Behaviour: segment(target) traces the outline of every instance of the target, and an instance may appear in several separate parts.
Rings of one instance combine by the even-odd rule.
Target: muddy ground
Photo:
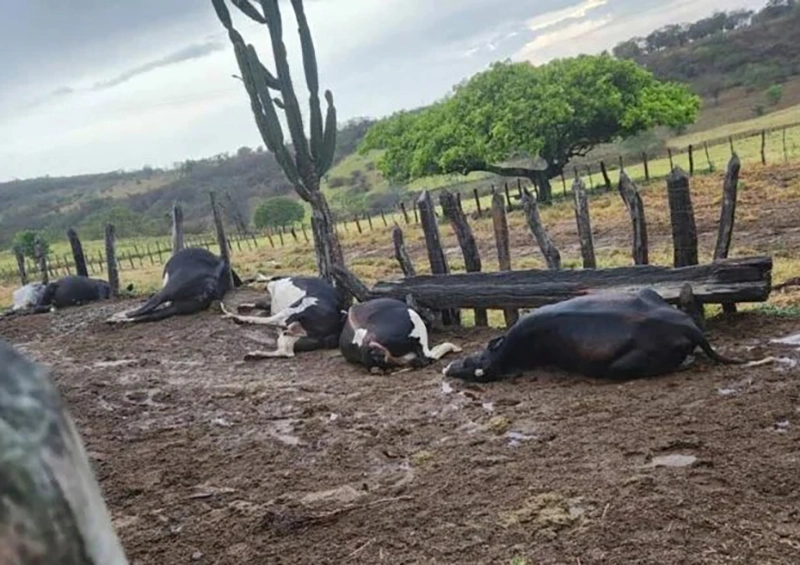
[[[122,540],[133,564],[351,563],[511,563],[680,563],[797,563],[800,550],[800,374],[798,348],[768,343],[770,339],[800,332],[800,320],[749,313],[711,324],[710,338],[720,352],[754,359],[773,354],[784,361],[754,368],[712,366],[700,353],[691,369],[665,378],[611,385],[546,371],[473,390],[440,377],[447,359],[424,371],[378,377],[349,366],[332,352],[309,353],[295,359],[242,363],[243,353],[259,346],[265,330],[236,326],[215,312],[142,326],[110,327],[102,320],[131,303],[108,303],[50,314],[0,320],[0,336],[54,368],[54,374],[83,435]],[[472,351],[495,333],[491,331],[462,330],[445,336]]]

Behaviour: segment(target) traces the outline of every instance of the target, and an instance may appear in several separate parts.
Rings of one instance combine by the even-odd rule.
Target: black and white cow
[[[163,287],[140,307],[131,311],[117,313],[107,321],[111,323],[132,322],[149,322],[161,320],[172,316],[193,314],[205,310],[215,301],[221,301],[230,289],[229,269],[224,260],[204,248],[186,248],[173,255],[166,264],[163,271]],[[236,273],[230,269],[233,275],[234,287],[242,286],[242,282]]]
[[[422,368],[450,353],[460,352],[461,348],[451,343],[443,343],[429,349],[428,332],[425,323],[419,314],[402,301],[389,298],[377,298],[353,305],[348,312],[347,319],[339,341],[339,348],[345,359],[351,363],[363,365],[373,373],[394,368]]]
[[[127,565],[127,561],[78,430],[47,368],[31,362],[0,339],[0,436],[0,554],[0,562],[5,564],[42,563]]]
[[[230,312],[222,305],[224,316],[241,323],[269,326],[279,329],[276,351],[256,351],[248,353],[245,358],[249,360],[274,357],[293,357],[296,353],[322,349],[332,349],[337,346],[346,313],[340,308],[337,293],[333,286],[323,279],[315,277],[278,277],[268,279],[267,287],[270,297],[269,313],[268,317],[238,315]],[[245,305],[250,308],[258,305]]]
[[[523,317],[502,336],[491,340],[483,351],[452,363],[444,370],[444,375],[471,381],[487,382],[540,367],[555,367],[568,372],[596,378],[629,379],[662,375],[678,370],[698,346],[714,361],[725,364],[740,364],[744,361],[724,358],[713,350],[698,326],[689,315],[673,307],[652,289],[644,289],[635,294],[604,294],[579,297],[542,307]]]
[[[12,310],[17,312],[28,311],[40,313],[62,308],[81,305],[110,298],[111,292],[109,283],[104,280],[72,275],[45,284],[41,283],[31,283],[24,286],[13,293],[13,303]]]

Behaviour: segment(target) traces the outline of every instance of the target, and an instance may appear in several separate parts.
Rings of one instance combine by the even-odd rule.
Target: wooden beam
[[[730,249],[735,220],[735,214],[737,199],[738,183],[741,166],[740,158],[734,153],[729,161],[723,184],[723,198],[718,229],[718,236],[714,253],[714,261],[727,258]],[[735,313],[737,308],[735,303],[723,303],[723,312],[727,314]]]
[[[588,294],[615,292],[634,292],[650,287],[671,303],[677,303],[684,283],[689,283],[699,304],[735,302],[764,302],[771,292],[773,262],[771,257],[753,257],[721,260],[710,264],[676,268],[646,265],[596,270],[532,270],[486,273],[469,273],[444,276],[420,276],[394,281],[379,282],[371,290],[371,296],[389,296],[404,300],[409,293],[423,306],[438,310],[473,308],[501,309],[512,308],[533,308]]]
[[[449,266],[443,251],[433,202],[429,192],[425,189],[419,197],[415,210],[418,209],[423,229],[432,275],[449,275]],[[460,313],[455,310],[442,311],[442,320],[444,325],[460,325]]]
[[[449,222],[456,236],[462,251],[465,263],[466,272],[480,272],[482,268],[481,259],[474,235],[460,204],[452,193],[444,189],[440,193],[440,202],[444,216]],[[476,309],[474,313],[475,325],[482,327],[488,326],[488,317],[485,309]]]
[[[183,212],[181,207],[176,200],[172,208],[172,253],[173,255],[184,248],[183,216]]]
[[[631,219],[633,236],[632,249],[632,254],[635,265],[645,265],[649,263],[648,242],[646,220],[643,202],[636,186],[624,171],[620,171],[619,186],[619,192],[628,210]]]
[[[70,244],[77,276],[87,277],[89,276],[86,261],[81,242],[77,233],[72,227],[67,230],[67,236]]]
[[[589,269],[596,269],[596,259],[594,250],[590,216],[585,184],[578,176],[573,184],[572,190],[573,194],[575,214],[584,268]]]
[[[116,239],[115,228],[113,224],[107,223],[105,229],[105,248],[107,268],[108,280],[111,290],[111,294],[114,298],[119,295],[119,277],[118,264],[116,256]]]
[[[691,197],[689,176],[679,167],[675,167],[670,173],[667,179],[668,202],[670,210],[674,255],[674,267],[681,267],[698,264],[698,238]]]
[[[511,271],[510,248],[510,240],[507,219],[504,202],[501,194],[493,189],[491,213],[499,263],[499,270],[504,272]],[[506,327],[510,328],[517,321],[519,316],[517,310],[512,308],[506,308],[504,312]]]
[[[523,207],[529,227],[545,259],[548,268],[553,269],[561,269],[561,259],[560,254],[546,230],[540,216],[535,196],[533,196],[526,190],[522,200]]]
[[[402,230],[399,226],[395,225],[392,230],[392,235],[395,257],[400,265],[405,277],[410,277],[416,276],[416,270],[404,243],[404,236]]]

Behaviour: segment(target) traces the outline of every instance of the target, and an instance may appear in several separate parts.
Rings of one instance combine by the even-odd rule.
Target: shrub
[[[22,251],[23,255],[31,259],[35,259],[35,241],[38,235],[45,255],[49,252],[49,244],[42,233],[31,230],[25,230],[16,233],[13,239],[13,247],[18,248]]]

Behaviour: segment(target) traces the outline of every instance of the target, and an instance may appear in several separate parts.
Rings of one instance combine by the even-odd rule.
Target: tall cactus
[[[244,85],[249,97],[256,124],[268,150],[272,153],[301,198],[310,203],[312,210],[312,224],[319,271],[321,276],[333,282],[333,265],[343,265],[343,256],[328,203],[320,189],[320,180],[331,167],[336,143],[336,112],[332,93],[326,89],[324,96],[327,103],[327,114],[323,125],[315,49],[301,0],[291,0],[299,29],[306,82],[309,91],[310,119],[310,136],[306,136],[299,104],[292,82],[286,49],[282,36],[282,21],[278,0],[230,0],[244,15],[268,28],[277,73],[272,74],[260,60],[254,47],[246,42],[234,26],[225,0],[211,0],[219,20],[226,29],[234,50]],[[284,112],[294,152],[293,157],[286,146],[278,111]]]

